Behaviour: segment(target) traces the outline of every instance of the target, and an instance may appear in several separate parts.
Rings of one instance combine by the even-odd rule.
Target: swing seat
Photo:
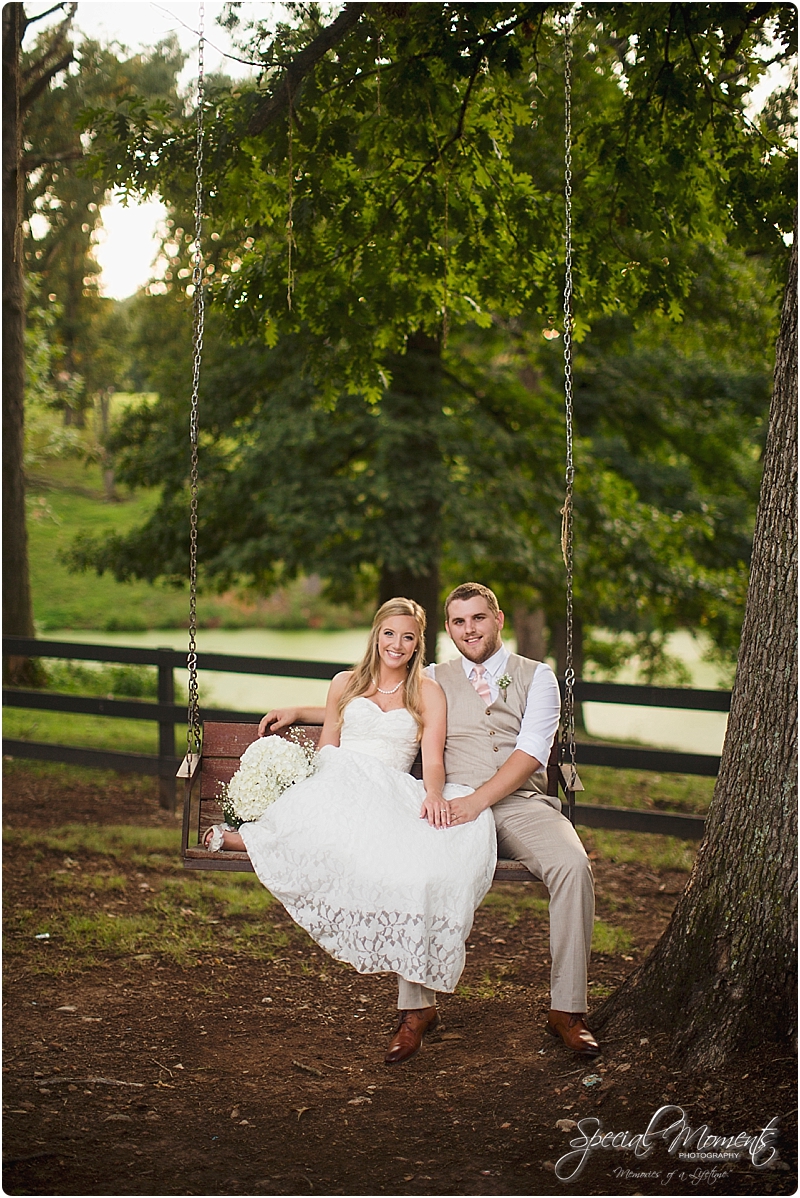
[[[243,851],[227,851],[213,852],[203,847],[202,840],[208,828],[224,820],[220,796],[222,786],[229,782],[238,768],[241,756],[249,745],[258,738],[258,725],[249,723],[205,722],[203,729],[202,754],[186,758],[178,774],[185,782],[182,840],[183,866],[188,869],[245,872],[254,872],[248,854]],[[521,862],[498,859],[494,881],[539,881]],[[547,795],[558,795],[559,780],[557,737],[553,744],[547,768],[548,780]],[[317,745],[322,731],[321,725],[295,725],[296,731]],[[410,771],[417,778],[423,777],[419,754]],[[274,734],[286,736],[288,731]]]

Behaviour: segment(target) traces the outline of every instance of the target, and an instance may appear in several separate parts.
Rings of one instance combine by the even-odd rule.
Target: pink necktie
[[[471,672],[470,681],[479,696],[483,699],[487,706],[491,704],[491,691],[488,683],[486,679],[486,673],[484,665],[475,665]]]

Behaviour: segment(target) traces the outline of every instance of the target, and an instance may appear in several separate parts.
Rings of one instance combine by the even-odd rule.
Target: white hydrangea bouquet
[[[236,830],[244,823],[257,820],[275,800],[291,786],[312,774],[316,766],[316,752],[311,742],[298,737],[286,738],[276,735],[257,738],[245,751],[240,760],[240,766],[228,784],[222,787],[221,801],[226,822]]]

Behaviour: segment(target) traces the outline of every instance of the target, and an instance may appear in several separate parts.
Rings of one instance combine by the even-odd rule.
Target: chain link
[[[565,276],[563,301],[564,323],[564,375],[566,442],[565,499],[562,515],[562,550],[566,571],[565,687],[564,712],[561,739],[560,762],[569,761],[573,775],[576,769],[575,716],[573,650],[573,500],[574,474],[573,451],[573,298],[572,225],[572,45],[573,11],[571,7],[561,18],[563,29],[565,129],[564,155],[565,203]],[[574,825],[574,792],[568,789],[569,818]]]
[[[198,497],[199,388],[204,332],[205,304],[202,247],[204,123],[204,3],[199,5],[199,26],[195,186],[195,221],[192,280],[193,290],[193,347],[190,427],[191,460],[190,471],[190,588],[189,639],[187,661],[189,675],[187,729],[187,748],[189,753],[200,754],[202,738],[200,721],[196,642],[197,620]]]

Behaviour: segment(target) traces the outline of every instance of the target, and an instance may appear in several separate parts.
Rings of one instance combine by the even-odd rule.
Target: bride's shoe
[[[207,829],[201,841],[202,847],[212,852],[218,852],[223,849],[224,835],[225,831],[235,831],[235,829],[226,823],[213,825]]]

